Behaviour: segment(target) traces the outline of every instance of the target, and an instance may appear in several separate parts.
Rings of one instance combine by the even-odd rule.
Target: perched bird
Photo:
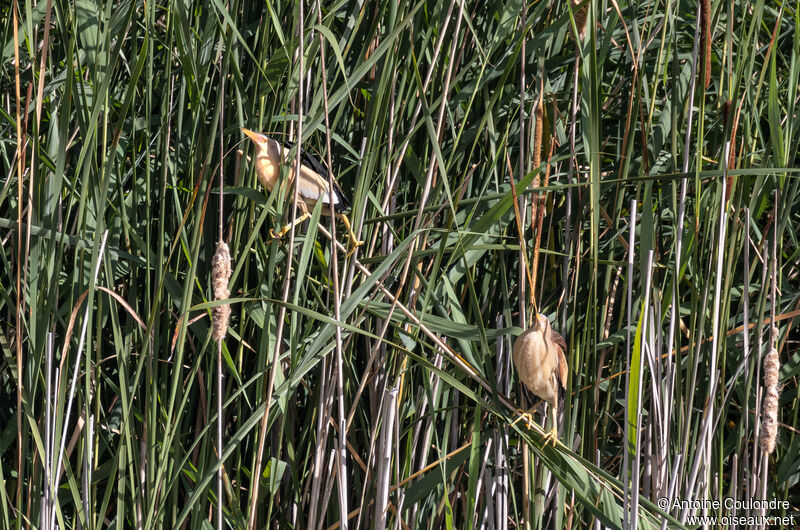
[[[333,195],[329,191],[328,172],[320,162],[306,151],[300,150],[300,176],[298,182],[298,205],[304,213],[293,222],[283,227],[275,237],[282,237],[294,226],[310,217],[309,209],[314,207],[319,200],[325,205],[321,213],[330,214],[329,207],[331,199],[337,216],[342,220],[348,231],[352,251],[364,242],[358,240],[352,229],[348,217],[343,213],[349,206],[349,201],[335,179],[333,179]],[[287,141],[281,143],[265,135],[243,128],[240,130],[251,139],[256,146],[255,162],[258,179],[268,191],[272,191],[281,176],[281,166],[284,162],[289,165],[287,184],[290,190],[296,173],[294,163],[288,157],[294,144]]]
[[[559,400],[564,398],[561,394],[566,387],[568,367],[565,355],[566,343],[563,337],[557,332],[553,330],[547,317],[541,314],[537,314],[531,327],[516,338],[513,347],[513,361],[521,380],[531,392],[551,405],[552,417],[551,430],[546,434],[545,444],[552,440],[554,447],[558,437],[557,423]],[[532,423],[532,411],[522,413],[521,418],[526,418],[529,427]]]

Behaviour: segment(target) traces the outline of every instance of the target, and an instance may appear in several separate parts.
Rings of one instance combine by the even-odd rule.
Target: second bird
[[[541,314],[537,314],[532,325],[515,340],[513,347],[513,360],[520,379],[531,392],[551,405],[552,417],[551,430],[545,435],[545,444],[552,441],[554,446],[558,436],[557,425],[559,402],[567,383],[568,370],[565,352],[567,347],[564,338],[557,332],[553,330],[547,317]],[[527,417],[528,423],[532,422],[531,411],[523,413],[522,418]]]
[[[362,244],[353,232],[348,217],[343,213],[349,206],[349,201],[334,178],[333,180],[333,194],[330,193],[328,172],[318,160],[306,152],[301,150],[300,175],[298,181],[298,206],[304,213],[292,223],[285,225],[277,235],[282,237],[294,226],[310,217],[309,209],[314,207],[318,201],[322,201],[324,205],[322,213],[330,214],[329,206],[332,200],[336,214],[346,226],[350,240],[351,250]],[[283,163],[289,164],[287,184],[287,190],[291,189],[295,175],[294,163],[288,159],[293,144],[289,142],[280,143],[276,140],[262,134],[243,128],[242,132],[252,140],[256,148],[255,161],[256,171],[259,181],[268,191],[272,191],[281,176],[281,167]]]

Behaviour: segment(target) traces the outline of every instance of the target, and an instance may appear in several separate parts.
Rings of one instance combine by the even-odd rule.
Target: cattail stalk
[[[226,334],[231,313],[230,304],[222,304],[212,308],[212,337],[217,345],[217,440],[218,458],[222,460],[223,450],[222,438],[223,428],[223,410],[222,403],[223,387],[222,364],[222,342]],[[217,249],[212,259],[212,283],[215,300],[228,300],[230,293],[228,286],[231,275],[231,258],[227,244],[220,239],[216,245]],[[222,530],[222,507],[223,497],[222,483],[223,469],[221,461],[217,473],[217,530]]]
[[[222,342],[227,332],[231,312],[230,305],[226,303],[212,308],[212,337],[217,346],[217,369],[216,378],[217,390],[216,394],[217,422],[216,442],[218,457],[220,461],[217,471],[217,495],[216,526],[217,530],[222,530],[223,522],[223,467],[222,462],[224,450],[223,441],[223,391]],[[225,99],[224,82],[221,86],[219,113],[219,137],[220,159],[219,169],[218,238],[215,254],[212,259],[212,286],[215,300],[227,300],[230,295],[228,286],[232,271],[231,266],[231,259],[229,249],[223,238],[224,212],[223,143],[223,111],[224,107],[222,103]]]
[[[775,319],[776,298],[777,226],[777,208],[778,198],[776,190],[774,197],[773,216],[773,227],[771,273],[771,306],[770,349],[764,358],[763,365],[764,370],[763,381],[765,389],[765,395],[763,405],[763,412],[762,427],[759,440],[760,446],[766,457],[774,451],[777,436],[778,382],[778,374],[780,366],[779,356],[776,346],[778,334],[778,328],[774,325]]]
[[[757,475],[760,479],[760,490],[761,498],[766,498],[767,492],[767,475],[769,464],[769,456],[775,449],[777,435],[778,383],[779,358],[776,345],[778,334],[775,324],[777,285],[777,254],[778,224],[777,219],[778,211],[778,189],[774,189],[773,194],[771,255],[769,275],[770,279],[770,327],[769,350],[763,361],[764,367],[763,381],[765,388],[762,415],[761,431],[759,435],[759,444],[762,451],[760,470]],[[766,509],[762,507],[760,512],[761,517],[766,515]]]

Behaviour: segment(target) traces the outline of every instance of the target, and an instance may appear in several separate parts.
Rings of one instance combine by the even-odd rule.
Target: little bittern
[[[335,179],[333,179],[333,194],[330,193],[328,172],[320,162],[306,151],[301,150],[301,159],[300,176],[298,182],[298,205],[304,213],[293,222],[283,227],[276,237],[282,237],[294,226],[310,217],[309,208],[313,208],[320,199],[326,205],[330,205],[331,197],[336,214],[343,222],[348,231],[352,250],[362,244],[353,232],[348,217],[343,213],[349,206],[349,201]],[[285,162],[289,167],[287,183],[290,190],[294,181],[295,171],[294,164],[288,159],[289,153],[294,144],[285,140],[282,144],[270,137],[242,128],[242,132],[252,140],[256,147],[255,163],[257,176],[262,185],[269,191],[273,189],[281,175],[281,165]],[[330,214],[329,207],[324,207],[321,213]]]
[[[513,361],[520,378],[527,388],[534,394],[551,405],[552,417],[551,429],[546,435],[545,444],[552,440],[554,447],[558,436],[557,425],[557,415],[559,403],[560,391],[566,387],[567,379],[566,343],[563,337],[552,329],[548,318],[541,314],[537,314],[532,326],[516,339],[513,346]],[[529,425],[533,421],[530,410],[521,416],[527,418]]]

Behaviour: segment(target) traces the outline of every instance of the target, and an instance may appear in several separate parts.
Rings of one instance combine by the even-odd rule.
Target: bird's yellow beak
[[[263,143],[267,140],[265,136],[245,128],[241,128],[241,131],[246,135],[252,140],[258,144]]]

